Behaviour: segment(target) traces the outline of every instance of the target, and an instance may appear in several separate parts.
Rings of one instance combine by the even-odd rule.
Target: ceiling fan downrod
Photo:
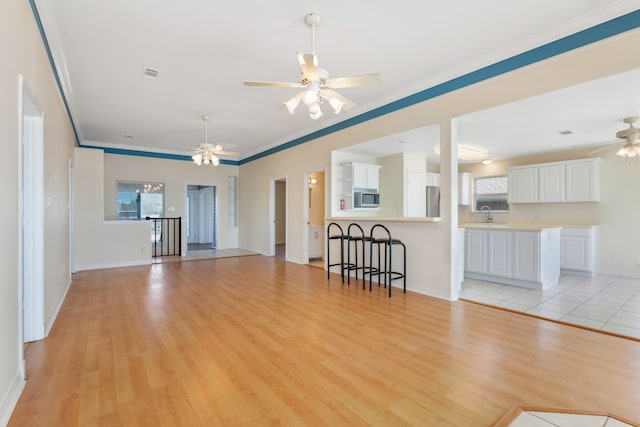
[[[312,32],[312,54],[316,55],[316,31],[317,27],[321,24],[322,20],[321,14],[314,13],[310,13],[305,16],[305,24],[311,28]]]

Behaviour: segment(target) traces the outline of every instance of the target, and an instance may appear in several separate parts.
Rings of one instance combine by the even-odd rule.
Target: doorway
[[[325,240],[324,235],[325,201],[325,171],[316,171],[308,174],[307,178],[308,198],[306,213],[306,222],[308,229],[307,235],[308,237],[308,264],[324,268],[324,252]]]
[[[271,184],[271,210],[270,214],[271,218],[270,243],[270,255],[278,257],[287,260],[286,244],[287,240],[287,177],[283,178],[272,180]]]
[[[197,185],[188,185],[187,189],[186,210],[185,208],[187,247],[187,251],[204,250],[208,250],[215,249],[217,245],[217,192],[215,186]]]

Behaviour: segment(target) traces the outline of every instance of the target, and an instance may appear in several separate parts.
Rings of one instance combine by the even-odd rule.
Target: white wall
[[[19,273],[18,256],[19,229],[18,213],[19,165],[18,138],[19,109],[18,96],[18,75],[23,73],[25,82],[45,116],[44,123],[44,193],[51,198],[51,205],[45,207],[44,243],[44,318],[46,322],[52,322],[70,281],[69,262],[68,163],[74,141],[73,132],[54,80],[45,50],[28,2],[20,0],[8,0],[3,2],[0,17],[0,110],[0,143],[2,147],[0,166],[3,178],[0,182],[0,189],[4,202],[0,208],[0,223],[2,238],[0,248],[0,303],[0,426],[5,422],[19,394],[21,383],[18,368],[19,364],[18,353],[22,343],[18,342],[19,325],[18,312]]]

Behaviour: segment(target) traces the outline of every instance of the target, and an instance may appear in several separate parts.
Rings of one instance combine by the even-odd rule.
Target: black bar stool
[[[363,290],[365,287],[365,275],[368,271],[368,267],[365,262],[365,243],[370,240],[369,236],[366,236],[361,226],[355,223],[351,223],[348,227],[347,234],[347,263],[347,280],[350,284],[350,271],[355,271],[355,279],[358,280],[358,270],[362,270]],[[355,262],[351,263],[351,255],[352,247],[353,245],[354,259]],[[361,256],[360,258],[361,262],[359,262],[358,251],[358,245],[361,249]]]
[[[370,292],[372,289],[372,275],[378,275],[378,285],[380,285],[380,275],[383,275],[385,289],[388,286],[389,297],[391,297],[392,280],[403,279],[403,293],[406,293],[406,246],[401,240],[392,238],[389,229],[381,224],[376,224],[371,228],[370,235],[370,260],[371,272],[369,276],[369,282]],[[403,249],[403,268],[402,272],[393,270],[392,258],[393,248],[394,245],[400,245]],[[378,261],[377,267],[375,271],[373,269],[373,244],[377,245]],[[384,259],[381,260],[381,254],[383,248],[384,250]],[[384,236],[377,237],[380,233]]]
[[[345,266],[344,255],[344,246],[345,236],[342,227],[338,224],[332,221],[327,227],[327,278],[330,279],[330,268],[334,266],[340,266],[340,271],[341,275],[342,283],[344,283]],[[340,261],[338,262],[331,263],[330,249],[332,240],[339,240],[340,250]]]

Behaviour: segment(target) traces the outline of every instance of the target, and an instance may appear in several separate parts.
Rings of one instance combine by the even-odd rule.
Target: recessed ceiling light
[[[571,130],[562,130],[558,132],[560,135],[569,135],[575,133]]]
[[[491,159],[484,159],[480,162],[484,165],[488,165],[492,163],[494,161]]]
[[[154,79],[158,78],[159,72],[159,70],[148,67],[144,67],[143,71],[142,76],[147,78]]]
[[[133,135],[124,135],[125,138],[129,139],[133,139]]]

